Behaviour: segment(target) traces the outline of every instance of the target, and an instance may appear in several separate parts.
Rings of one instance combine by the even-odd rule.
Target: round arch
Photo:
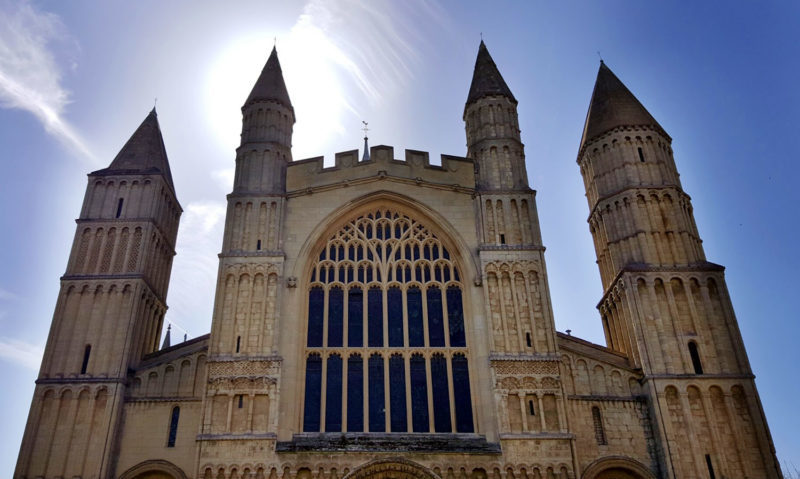
[[[370,193],[348,202],[335,209],[314,228],[299,251],[298,259],[290,276],[301,278],[307,277],[314,260],[313,254],[317,248],[349,220],[371,209],[382,206],[394,207],[400,210],[417,217],[438,236],[441,241],[452,249],[462,261],[465,283],[471,278],[477,280],[482,276],[476,258],[472,253],[460,234],[445,217],[427,206],[407,196],[383,190]]]
[[[149,460],[140,463],[130,468],[121,475],[119,479],[187,479],[186,474],[177,466],[169,461],[161,460]]]
[[[631,458],[623,456],[609,456],[597,460],[591,463],[584,471],[582,475],[582,479],[656,479],[656,476],[645,466],[641,463]]]
[[[418,464],[411,461],[399,458],[386,458],[368,462],[356,468],[341,479],[442,479],[428,469]]]

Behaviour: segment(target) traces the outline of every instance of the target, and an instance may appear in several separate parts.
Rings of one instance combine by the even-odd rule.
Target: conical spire
[[[168,325],[167,331],[163,342],[162,345],[161,349],[166,349],[170,347],[171,345],[171,337],[170,339],[171,333],[171,325]]]
[[[669,136],[638,100],[608,67],[601,61],[586,120],[581,145],[582,146],[588,141],[608,131],[620,126],[652,126],[659,130],[669,139]]]
[[[466,103],[468,105],[483,97],[493,95],[502,95],[507,97],[515,103],[518,103],[504,80],[490,54],[483,40],[481,41],[474,69],[473,77]]]
[[[285,83],[283,78],[282,71],[278,57],[276,48],[274,47],[259,77],[245,103],[246,105],[256,101],[271,100],[278,102],[290,109],[293,109]]]
[[[155,108],[154,107],[148,115],[125,144],[108,167],[95,173],[119,174],[158,173],[162,174],[170,187],[174,190],[172,178],[166,151]]]

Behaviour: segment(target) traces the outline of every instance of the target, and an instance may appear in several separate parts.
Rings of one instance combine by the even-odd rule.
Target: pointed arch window
[[[457,264],[445,245],[426,226],[407,215],[388,208],[379,208],[350,220],[315,253],[307,285],[308,298],[304,403],[302,431],[307,432],[359,432],[404,433],[408,432],[473,433],[474,427],[466,335],[467,313]]]

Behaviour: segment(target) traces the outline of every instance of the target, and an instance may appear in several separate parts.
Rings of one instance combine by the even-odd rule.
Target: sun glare
[[[320,30],[302,17],[288,34],[278,38],[277,47],[284,76],[297,120],[294,128],[293,143],[293,157],[297,159],[321,155],[332,156],[333,151],[327,151],[335,137],[343,132],[342,117],[346,110],[352,111],[346,100],[337,70],[342,66],[349,68],[347,56]],[[219,52],[208,73],[205,101],[208,121],[222,149],[230,152],[238,146],[241,123],[241,107],[257,78],[271,50],[273,38],[265,34],[237,38]]]

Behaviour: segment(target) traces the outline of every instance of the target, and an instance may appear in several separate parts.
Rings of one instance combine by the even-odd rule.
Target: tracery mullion
[[[428,429],[429,432],[436,432],[435,425],[435,413],[433,401],[433,389],[431,369],[431,356],[427,351],[423,356],[425,364],[427,387],[427,399],[428,421],[429,422]]]

